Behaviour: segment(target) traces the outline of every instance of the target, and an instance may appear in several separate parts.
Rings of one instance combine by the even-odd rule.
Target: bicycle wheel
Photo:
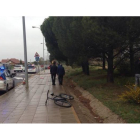
[[[65,100],[65,99],[59,96],[56,96],[52,99],[55,100]]]
[[[60,93],[59,96],[66,99],[73,100],[75,98],[72,96],[64,93]]]
[[[54,103],[59,106],[64,107],[68,107],[66,108],[71,107],[71,104],[66,100],[54,100]]]

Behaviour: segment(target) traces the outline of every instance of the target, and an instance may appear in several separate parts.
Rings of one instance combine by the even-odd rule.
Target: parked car
[[[5,70],[6,69],[13,77],[16,76],[16,72],[14,72],[14,71],[11,67],[11,65],[7,64],[0,64],[0,68],[1,67],[3,66]]]
[[[37,71],[37,69],[35,65],[28,65],[28,73],[36,73]]]
[[[14,72],[21,72],[25,71],[25,67],[22,65],[15,65],[14,68]]]
[[[50,65],[46,65],[45,68],[46,69],[50,69]]]
[[[7,69],[5,69],[2,65],[0,68],[0,91],[4,91],[7,92],[10,88],[14,88],[15,84],[15,82],[12,75],[11,76]]]

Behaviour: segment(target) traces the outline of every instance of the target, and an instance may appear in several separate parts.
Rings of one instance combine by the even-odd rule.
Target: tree
[[[40,57],[39,62],[40,65],[43,65],[44,63],[44,58],[42,57]]]
[[[59,50],[58,45],[54,32],[52,30],[54,19],[54,17],[49,17],[49,18],[45,20],[41,26],[41,30],[45,38],[47,49],[51,55],[50,58],[54,57],[52,58],[59,60],[63,60],[67,61],[66,55],[65,57],[62,52]]]
[[[130,63],[131,75],[134,75],[134,57],[135,53],[139,51],[139,47],[140,39],[139,41],[140,33],[140,23],[139,25],[140,21],[140,18],[138,17],[131,17],[127,18],[127,37],[129,49],[129,55]]]
[[[22,64],[22,60],[20,58],[20,64]]]
[[[44,21],[41,27],[42,32],[45,37],[45,41],[47,42],[48,51],[50,52],[50,59],[64,60],[71,65],[75,63],[79,64],[83,64],[87,62],[89,58],[101,57],[103,61],[103,69],[105,69],[105,58],[108,64],[107,75],[107,81],[113,83],[114,81],[114,70],[129,54],[131,70],[131,73],[133,73],[134,60],[134,56],[135,52],[139,49],[139,41],[140,31],[139,24],[140,18],[130,17],[50,17]],[[114,63],[117,57],[117,63]],[[84,72],[84,66],[83,69]]]
[[[121,52],[125,50],[126,46],[124,46],[126,39],[124,35],[126,33],[124,28],[126,24],[125,19],[126,18],[116,17],[99,17],[101,18],[97,18],[97,20],[99,27],[97,33],[97,41],[100,45],[101,52],[104,52],[105,54],[106,59],[108,64],[107,77],[107,81],[113,83],[114,81],[114,70],[116,67],[113,62],[116,56],[118,56]]]

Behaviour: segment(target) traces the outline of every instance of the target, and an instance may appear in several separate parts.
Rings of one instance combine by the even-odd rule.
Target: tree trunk
[[[109,52],[108,57],[108,65],[107,78],[107,82],[114,83],[114,76],[113,71],[114,73],[113,64],[113,50],[112,48]]]
[[[88,61],[85,61],[84,64],[84,68],[86,76],[87,75],[89,75],[89,65]]]
[[[129,47],[130,51],[130,64],[131,76],[134,76],[134,57],[133,44],[131,43]]]
[[[82,61],[82,65],[81,63],[83,73],[85,73],[84,61],[83,63]]]
[[[103,51],[103,70],[105,70],[105,53]]]

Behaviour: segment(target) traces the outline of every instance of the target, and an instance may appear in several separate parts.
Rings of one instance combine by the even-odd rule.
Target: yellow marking
[[[73,113],[78,124],[79,122],[80,124],[80,121],[73,107],[71,107]]]

